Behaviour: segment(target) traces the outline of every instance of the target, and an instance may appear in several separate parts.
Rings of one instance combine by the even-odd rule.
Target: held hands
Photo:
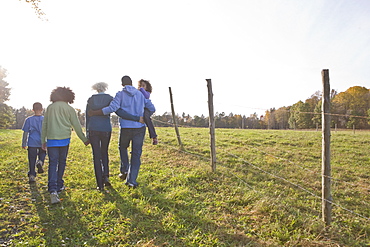
[[[45,152],[47,149],[46,143],[44,143],[42,144],[42,148]]]

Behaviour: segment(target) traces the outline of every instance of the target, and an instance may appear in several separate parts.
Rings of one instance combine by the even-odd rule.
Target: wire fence
[[[256,173],[264,174],[282,183],[285,183],[300,190],[316,199],[322,200],[321,196],[316,193],[320,193],[317,188],[310,188],[310,185],[305,184],[301,179],[292,177],[288,178],[280,171],[271,171],[263,167],[262,163],[259,164],[251,161],[241,155],[243,152],[237,149],[237,153],[218,151],[217,165],[223,168],[223,171],[227,171],[230,166],[230,162],[227,161],[227,157],[237,160],[235,166],[247,165],[249,167]],[[299,169],[307,175],[307,172],[313,176],[319,181],[322,175],[319,170],[308,167],[290,159],[277,155],[277,153],[289,154],[289,151],[283,150],[278,150],[275,148],[274,153],[265,150],[262,145],[258,147],[248,144],[247,140],[237,139],[235,135],[228,139],[236,143],[244,149],[248,148],[262,155],[271,157],[284,163],[289,164],[290,168]],[[160,142],[168,148],[175,149],[186,154],[209,162],[211,158],[206,156],[202,153],[197,152],[197,148],[191,147],[191,145],[187,145],[187,143],[195,143],[202,147],[209,145],[208,139],[205,137],[194,139],[190,137],[182,135],[183,143],[185,146],[185,150],[180,150],[172,144],[177,140],[170,141],[172,143]],[[356,189],[359,194],[365,196],[370,192],[370,188],[365,185],[361,185],[331,176],[327,176],[332,180],[332,182],[337,184],[342,183],[346,186],[350,186]],[[339,203],[332,200],[325,200],[330,203],[330,204],[358,217],[369,221],[370,219],[366,213],[357,212]],[[234,177],[250,189],[257,192],[264,189],[258,189],[246,180],[243,176],[232,172],[228,172],[229,175]],[[220,133],[229,137],[237,130],[230,130],[226,133],[222,133],[224,129],[218,129],[216,136]],[[361,203],[366,206],[370,206],[368,201],[364,200]],[[223,143],[217,141],[217,136],[216,138],[216,145],[222,145]],[[183,128],[193,128],[195,127],[182,125]],[[174,123],[166,123],[173,127]]]

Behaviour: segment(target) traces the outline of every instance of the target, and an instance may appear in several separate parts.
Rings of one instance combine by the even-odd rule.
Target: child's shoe
[[[33,175],[29,175],[29,183],[33,183],[36,182],[36,177]]]
[[[40,173],[44,173],[43,166],[43,162],[41,160],[37,160],[36,162],[36,166],[38,170],[37,172]]]
[[[60,200],[58,196],[57,192],[52,192],[50,195],[51,200],[51,204],[55,204],[60,203]]]
[[[155,136],[155,138],[153,138],[153,142],[152,143],[153,145],[157,145],[158,144],[158,140]]]

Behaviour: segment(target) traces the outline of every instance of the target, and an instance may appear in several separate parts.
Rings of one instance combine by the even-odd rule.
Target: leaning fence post
[[[169,88],[170,98],[171,106],[172,116],[175,128],[175,130],[177,137],[179,145],[181,150],[183,150],[183,144],[182,144],[180,135],[177,124],[175,112],[173,102],[172,91],[170,86]]]
[[[208,91],[208,97],[209,115],[209,119],[210,137],[211,157],[211,163],[212,171],[215,172],[216,170],[216,157],[215,138],[215,125],[214,114],[213,99],[212,84],[211,79],[206,79],[207,83]]]
[[[323,94],[322,99],[322,218],[326,225],[330,225],[331,221],[331,210],[332,206],[331,187],[331,175],[330,152],[330,89],[329,76],[329,72],[327,69],[322,71]]]

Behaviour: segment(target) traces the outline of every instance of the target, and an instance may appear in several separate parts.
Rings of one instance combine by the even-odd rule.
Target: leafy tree
[[[252,114],[248,117],[246,118],[245,123],[245,128],[250,129],[260,129],[261,127],[260,121],[262,122],[258,117],[257,113],[253,113],[255,114]]]
[[[14,123],[14,118],[13,109],[9,106],[4,103],[5,102],[9,100],[10,92],[11,89],[7,87],[9,85],[5,80],[6,75],[7,77],[7,71],[3,68],[0,65],[0,128],[7,128],[11,127]]]
[[[7,87],[10,85],[5,81],[5,79],[7,75],[7,70],[3,68],[0,65],[0,103],[3,103],[9,100],[10,92],[11,89]]]
[[[291,107],[290,114],[289,122],[290,128],[296,128],[300,129],[311,128],[313,127],[312,116],[310,109],[310,105],[308,103],[304,103],[301,101],[299,101]]]
[[[33,111],[24,107],[20,108],[22,109],[15,109],[14,112],[15,118],[15,122],[13,126],[11,127],[17,129],[21,129],[23,126],[24,122],[26,118],[33,115]]]
[[[19,1],[23,1],[32,5],[32,7],[34,10],[38,18],[46,20],[48,20],[44,17],[46,16],[42,9],[39,7],[39,3],[41,3],[41,0],[21,0]]]
[[[271,108],[271,109],[266,111],[263,120],[268,129],[276,129],[278,128],[276,123],[275,112],[276,111],[275,108]]]
[[[5,104],[1,103],[0,104],[0,129],[3,129],[11,127],[14,123],[15,122],[14,119],[13,108]]]
[[[332,101],[332,113],[336,114],[338,115],[333,117],[340,128],[352,128],[354,124],[357,128],[368,128],[369,126],[366,119],[367,113],[370,107],[370,93],[368,88],[357,86],[355,86],[348,89],[344,92],[342,92],[335,96]]]
[[[86,122],[86,117],[84,111],[83,113],[81,109],[75,109],[77,114],[77,116],[81,125],[81,126],[85,126]]]
[[[289,107],[282,107],[278,109],[274,112],[276,123],[276,127],[279,129],[287,129],[289,126],[288,122],[289,118]]]

